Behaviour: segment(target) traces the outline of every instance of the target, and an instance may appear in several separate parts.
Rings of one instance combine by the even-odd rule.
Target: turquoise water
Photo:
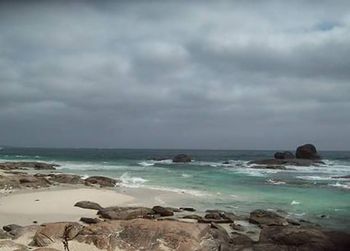
[[[290,167],[295,170],[261,170],[250,168],[247,164],[248,160],[271,158],[275,151],[230,151],[188,150],[132,150],[110,149],[53,149],[31,148],[3,148],[0,152],[0,161],[13,160],[29,160],[53,162],[60,164],[60,171],[70,173],[77,173],[85,176],[98,175],[104,175],[122,179],[125,187],[142,187],[173,191],[190,195],[188,205],[202,209],[215,208],[233,211],[239,213],[247,213],[256,208],[284,210],[294,217],[305,218],[330,228],[350,230],[350,181],[345,179],[335,180],[332,176],[350,175],[350,152],[320,152],[326,164],[318,167]],[[172,164],[170,158],[179,153],[187,153],[193,157],[194,161],[188,164]],[[152,161],[153,157],[166,158],[162,161]],[[229,160],[229,164],[222,163]]]

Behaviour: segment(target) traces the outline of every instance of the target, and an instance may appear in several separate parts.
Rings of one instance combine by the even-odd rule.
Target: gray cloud
[[[314,142],[322,149],[349,149],[350,141],[344,136],[348,133],[350,100],[350,18],[348,1],[294,1],[290,3],[270,0],[258,3],[251,1],[126,1],[17,1],[1,1],[0,9],[0,145],[115,147],[181,148],[227,148],[231,149],[292,148],[301,143]]]

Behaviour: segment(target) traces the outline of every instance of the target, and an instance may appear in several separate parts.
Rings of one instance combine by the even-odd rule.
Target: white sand
[[[73,206],[77,201],[87,200],[99,203],[102,207],[113,206],[124,206],[129,203],[133,202],[134,198],[111,190],[107,190],[87,188],[78,188],[76,189],[52,190],[23,192],[6,195],[0,195],[0,226],[8,224],[31,225],[35,220],[39,224],[47,222],[68,221],[78,221],[82,217],[96,217],[96,210],[84,209]]]

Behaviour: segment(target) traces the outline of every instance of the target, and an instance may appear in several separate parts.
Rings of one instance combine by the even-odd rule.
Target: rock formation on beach
[[[311,144],[304,144],[306,145],[299,146],[296,150],[296,158],[301,159],[309,159],[316,160],[320,159],[320,156],[317,151],[315,146]]]

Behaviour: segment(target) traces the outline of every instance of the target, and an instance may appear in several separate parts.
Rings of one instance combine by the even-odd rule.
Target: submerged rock
[[[320,159],[320,158],[319,154],[318,154],[315,146],[311,144],[304,144],[306,145],[299,146],[296,150],[296,158],[301,159],[313,159],[311,160],[317,159],[315,160]]]
[[[190,156],[186,154],[179,154],[175,156],[172,160],[172,162],[177,163],[182,163],[191,162],[192,160]]]

